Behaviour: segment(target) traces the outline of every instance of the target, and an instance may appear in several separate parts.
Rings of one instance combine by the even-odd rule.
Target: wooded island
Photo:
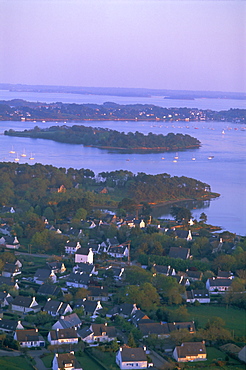
[[[34,129],[21,131],[16,131],[12,129],[5,131],[4,135],[23,137],[39,138],[57,141],[62,143],[79,144],[96,147],[103,149],[112,149],[126,151],[149,151],[171,151],[188,149],[193,148],[199,148],[200,144],[199,140],[189,135],[177,134],[169,133],[165,136],[162,134],[157,135],[152,133],[145,135],[137,131],[134,133],[130,132],[126,134],[124,132],[120,132],[106,128],[87,127],[82,125],[75,125],[70,127],[63,125],[65,126],[53,126],[49,128],[41,129],[37,126]]]

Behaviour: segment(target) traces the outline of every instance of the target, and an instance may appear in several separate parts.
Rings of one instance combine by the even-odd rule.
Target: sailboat
[[[17,162],[20,160],[18,156],[18,153],[15,159],[16,163]]]
[[[21,153],[21,157],[26,157],[25,149],[24,148],[22,155]]]
[[[176,157],[175,155],[174,159],[178,159],[179,157],[178,158],[178,153],[176,153]]]
[[[9,152],[11,154],[15,154],[15,152],[13,148],[13,145],[12,148]]]
[[[29,159],[32,160],[34,160],[33,154],[31,152],[31,155]]]

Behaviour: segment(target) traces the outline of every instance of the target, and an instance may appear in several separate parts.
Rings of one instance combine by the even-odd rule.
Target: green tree
[[[199,218],[202,223],[206,223],[207,221],[207,215],[203,212],[201,213]]]
[[[127,345],[132,348],[135,348],[136,347],[136,343],[132,332],[130,332],[128,338]]]

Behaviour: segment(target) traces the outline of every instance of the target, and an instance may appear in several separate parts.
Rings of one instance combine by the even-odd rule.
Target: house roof
[[[200,271],[192,271],[188,270],[187,272],[186,270],[186,274],[188,278],[195,279],[201,279],[202,275],[202,272]]]
[[[131,321],[136,325],[143,320],[143,322],[146,318],[148,321],[149,317],[143,312],[144,311],[138,310],[134,312],[131,318]]]
[[[143,322],[139,324],[139,328],[143,335],[145,336],[153,334],[160,335],[168,335],[170,332],[168,325],[169,324],[153,323],[143,323]]]
[[[16,282],[12,279],[14,278],[8,277],[0,276],[0,286],[2,285],[15,286]]]
[[[81,365],[78,362],[76,358],[73,353],[60,353],[55,355],[57,357],[58,369],[60,370],[64,370],[68,368],[70,364],[74,367],[72,368],[81,369],[82,369]]]
[[[32,329],[28,330],[16,330],[16,333],[17,341],[22,342],[39,341],[44,341],[44,338],[38,333],[37,329]]]
[[[18,324],[18,321],[17,320],[13,320],[5,319],[0,318],[0,330],[3,329],[13,331],[15,331]]]
[[[77,283],[79,284],[88,285],[90,278],[90,277],[87,273],[81,272],[74,272],[76,273],[71,273],[68,277],[66,281],[69,282]]]
[[[217,278],[222,279],[227,279],[233,277],[233,276],[232,272],[228,271],[220,271],[219,269],[217,276]]]
[[[199,290],[194,290],[188,291],[186,292],[187,298],[188,299],[203,299],[208,298],[210,297],[209,292],[207,289],[201,289]]]
[[[95,337],[96,336],[102,336],[103,332],[104,333],[110,337],[115,337],[117,336],[115,327],[113,326],[108,326],[104,324],[93,324],[91,326]]]
[[[147,357],[145,352],[143,348],[139,347],[139,348],[120,347],[122,362],[134,362],[143,361],[147,361]]]
[[[44,311],[56,313],[61,315],[64,314],[64,313],[68,305],[70,304],[62,302],[55,300],[54,300],[51,299],[47,301],[43,309]]]
[[[66,316],[62,316],[58,321],[63,328],[70,328],[78,326],[82,324],[81,320],[80,319],[76,313],[72,313],[72,314]]]
[[[86,312],[92,313],[96,310],[98,302],[97,301],[93,301],[85,300],[83,304],[83,306]]]
[[[38,294],[48,295],[57,296],[61,294],[62,292],[61,288],[53,284],[42,284],[38,290]]]
[[[171,247],[169,253],[169,257],[172,258],[179,258],[184,260],[188,258],[190,253],[190,249],[189,248],[175,247]]]
[[[67,328],[63,329],[51,330],[50,333],[51,340],[66,339],[70,339],[77,338],[78,336],[77,330],[74,328]]]
[[[193,321],[188,321],[190,322],[178,322],[168,323],[168,325],[170,332],[183,329],[186,329],[191,332],[195,332],[195,325]]]
[[[126,316],[130,316],[133,310],[136,306],[135,304],[127,303],[123,303],[115,306],[109,311],[108,312],[109,315],[117,315],[121,314]]]
[[[47,280],[50,276],[51,274],[51,270],[47,268],[40,268],[39,270],[38,268],[34,276],[36,278],[39,280],[43,280],[43,281]]]
[[[15,305],[28,308],[29,306],[30,308],[30,306],[33,301],[34,297],[31,297],[21,296],[20,295],[15,297],[12,303],[12,305]]]
[[[6,262],[4,266],[3,271],[7,272],[12,273],[20,271],[19,267],[15,264],[14,263],[10,263]]]
[[[213,278],[209,278],[209,283],[211,287],[221,286],[222,287],[228,287],[232,284],[232,280],[230,279],[221,279]]]
[[[93,264],[83,263],[79,263],[75,266],[77,271],[84,272],[88,274],[91,274],[95,267]]]
[[[108,295],[108,288],[103,286],[88,286],[88,296],[90,297],[95,296],[93,297],[102,296],[107,297]]]
[[[89,256],[88,255],[90,251],[90,248],[86,247],[83,247],[79,248],[76,252],[76,254],[83,255]]]
[[[121,254],[122,254],[128,249],[127,246],[119,245],[121,246],[111,246],[108,251],[108,253]]]
[[[83,328],[78,330],[78,335],[83,339],[84,339],[93,333],[93,331],[89,328],[91,327],[85,327]]]
[[[54,270],[58,269],[59,271],[64,265],[64,263],[57,261],[53,261],[55,262],[47,262],[48,268]]]
[[[196,356],[200,354],[206,354],[206,348],[204,343],[202,342],[184,342],[186,343],[182,343],[181,346],[177,346],[176,348],[177,350],[178,358],[184,358],[187,356]]]

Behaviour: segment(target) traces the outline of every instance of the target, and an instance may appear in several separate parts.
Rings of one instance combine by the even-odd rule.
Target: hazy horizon
[[[11,84],[80,87],[144,89],[246,93],[246,2],[239,0],[171,0],[13,0],[0,0],[0,83]]]

